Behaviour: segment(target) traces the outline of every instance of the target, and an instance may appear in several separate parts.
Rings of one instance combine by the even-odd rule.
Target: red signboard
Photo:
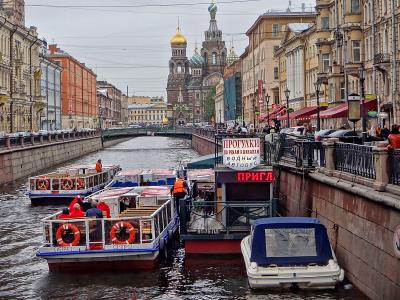
[[[274,176],[272,171],[262,172],[254,172],[248,171],[250,172],[237,172],[236,175],[237,182],[273,182],[274,180]]]
[[[263,82],[262,80],[258,80],[258,95],[259,103],[262,104],[263,102]]]

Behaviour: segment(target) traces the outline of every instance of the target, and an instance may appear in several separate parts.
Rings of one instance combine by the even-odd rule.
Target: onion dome
[[[178,26],[176,33],[171,39],[170,41],[171,45],[186,45],[187,43],[187,41],[183,34],[180,32],[180,28]]]
[[[209,13],[214,13],[214,15],[217,11],[217,6],[213,0],[212,2],[208,8]]]
[[[236,61],[239,58],[235,51],[234,47],[232,46],[227,57],[227,64],[229,65]]]
[[[202,67],[204,61],[202,56],[198,53],[197,48],[196,48],[194,53],[190,60],[190,65],[194,67]]]

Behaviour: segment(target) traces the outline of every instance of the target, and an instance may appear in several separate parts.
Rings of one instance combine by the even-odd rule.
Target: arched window
[[[182,67],[179,63],[177,66],[177,72],[178,74],[182,73]]]
[[[217,64],[217,55],[214,51],[212,54],[212,64],[215,65]]]
[[[205,52],[203,56],[204,56],[204,62],[207,66],[208,62],[208,56],[206,52]]]

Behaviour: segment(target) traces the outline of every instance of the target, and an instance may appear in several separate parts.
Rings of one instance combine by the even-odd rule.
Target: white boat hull
[[[314,288],[321,289],[331,289],[344,279],[344,271],[339,266],[335,258],[329,261],[329,264],[324,266],[312,265],[308,266],[262,267],[250,262],[250,257],[251,253],[249,240],[251,236],[246,236],[241,243],[241,251],[245,262],[248,279],[250,287],[254,289],[284,288],[286,287],[297,286],[300,288],[310,289]]]

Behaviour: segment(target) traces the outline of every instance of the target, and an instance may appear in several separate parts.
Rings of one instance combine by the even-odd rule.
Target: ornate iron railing
[[[400,185],[400,149],[397,149],[393,150],[389,150],[389,183],[397,185]]]
[[[336,143],[335,146],[334,153],[335,169],[341,171],[364,177],[372,179],[376,179],[374,156],[373,151],[373,147],[369,146],[359,145],[347,143]]]

